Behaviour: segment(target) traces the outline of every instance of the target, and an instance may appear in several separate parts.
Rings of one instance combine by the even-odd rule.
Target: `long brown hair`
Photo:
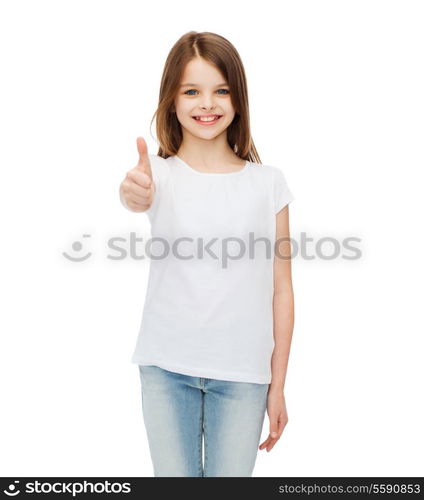
[[[233,107],[236,113],[232,122],[226,130],[228,143],[237,156],[245,160],[261,163],[259,155],[255,147],[250,131],[250,125],[247,83],[244,68],[240,57],[235,47],[225,38],[215,33],[190,31],[182,36],[174,45],[169,53],[165,63],[161,81],[158,106],[153,116],[151,125],[156,115],[156,132],[159,143],[158,157],[166,158],[176,154],[181,144],[183,137],[182,130],[175,111],[174,103],[185,67],[194,58],[201,57],[216,67],[222,74],[228,83]]]

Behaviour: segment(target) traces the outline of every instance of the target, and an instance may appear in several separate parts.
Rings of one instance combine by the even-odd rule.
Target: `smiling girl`
[[[246,77],[239,54],[227,39],[210,32],[189,32],[178,40],[167,57],[161,81],[158,107],[155,113],[159,150],[157,155],[149,154],[143,137],[137,139],[139,162],[126,176],[120,187],[120,198],[125,207],[134,212],[145,212],[151,223],[152,257],[142,319],[132,362],[139,366],[143,414],[155,476],[252,476],[258,449],[270,451],[279,439],[288,420],[284,394],[284,387],[294,323],[294,302],[292,285],[288,205],[294,198],[279,167],[262,164],[251,137]],[[269,436],[259,445],[266,411],[269,418]]]

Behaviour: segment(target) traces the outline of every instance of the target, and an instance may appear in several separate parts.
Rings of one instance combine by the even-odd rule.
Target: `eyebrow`
[[[192,86],[199,86],[198,84],[194,83],[186,83],[184,84],[183,84],[179,87]],[[228,85],[225,81],[224,83],[220,83],[216,85],[216,87],[221,86],[228,86]]]

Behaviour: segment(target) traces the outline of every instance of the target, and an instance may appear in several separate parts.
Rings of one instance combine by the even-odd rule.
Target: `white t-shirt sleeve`
[[[160,201],[163,191],[163,187],[168,176],[168,171],[169,167],[167,164],[165,159],[153,154],[149,154],[151,168],[153,180],[155,187],[155,191],[152,204],[145,212],[151,221],[153,220],[156,214]]]
[[[280,169],[276,167],[272,167],[273,173],[273,184],[274,206],[274,211],[276,214],[280,211],[289,203],[295,199],[287,184],[285,177],[283,173]]]

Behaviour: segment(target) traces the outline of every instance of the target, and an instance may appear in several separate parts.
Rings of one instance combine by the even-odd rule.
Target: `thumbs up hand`
[[[156,188],[154,184],[148,152],[146,142],[142,137],[137,137],[137,147],[139,155],[138,164],[132,169],[128,171],[124,180],[120,186],[120,194],[121,202],[130,210],[136,212],[142,212],[146,210],[151,206]]]

